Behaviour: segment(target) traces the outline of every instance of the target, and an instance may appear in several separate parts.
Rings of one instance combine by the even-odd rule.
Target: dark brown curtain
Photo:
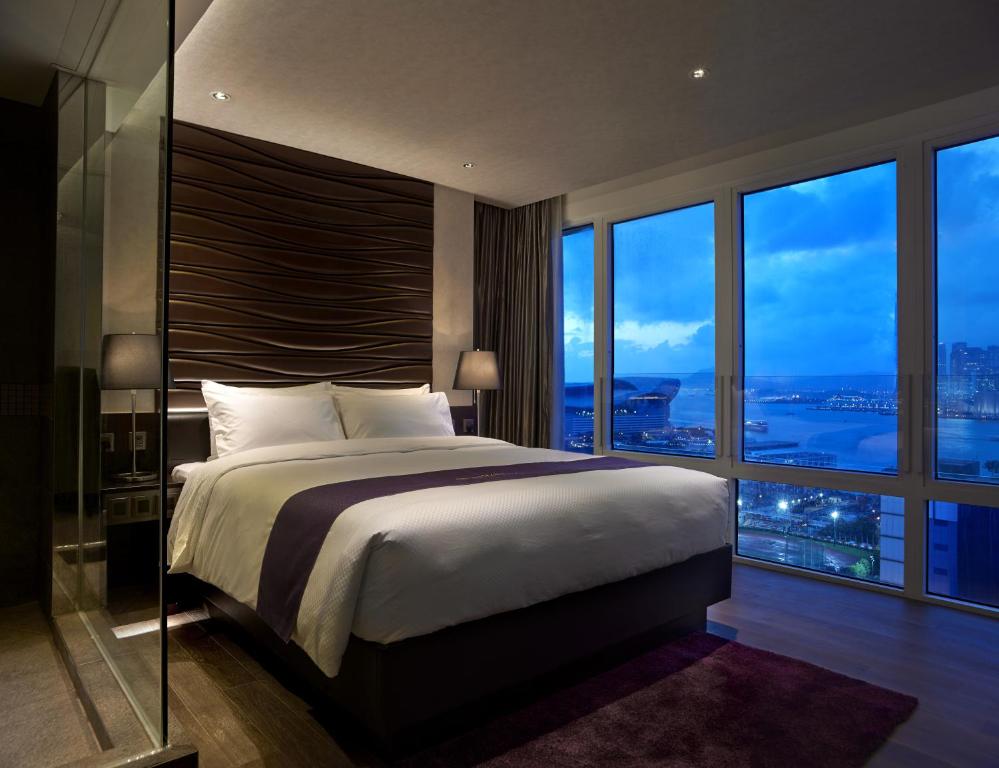
[[[478,349],[496,351],[504,387],[500,392],[482,392],[480,434],[531,447],[548,447],[551,443],[553,332],[553,240],[560,227],[561,201],[556,198],[508,210],[481,203],[475,205],[476,334]]]

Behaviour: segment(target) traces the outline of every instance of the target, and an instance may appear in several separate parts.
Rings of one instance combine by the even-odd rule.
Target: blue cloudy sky
[[[890,163],[752,194],[744,198],[746,375],[893,374],[896,364],[896,206],[895,165]],[[708,204],[615,224],[615,368],[617,374],[686,373],[714,368],[714,279],[713,206]],[[999,142],[998,138],[941,152],[938,165],[939,207],[940,341],[999,345]],[[564,239],[566,382],[592,381],[592,230],[581,230]]]
[[[938,215],[938,333],[940,341],[949,344],[962,340],[974,346],[999,345],[999,136],[988,140],[942,150],[937,157]]]

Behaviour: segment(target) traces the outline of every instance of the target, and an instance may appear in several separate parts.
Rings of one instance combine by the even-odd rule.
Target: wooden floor
[[[921,702],[914,716],[868,764],[876,768],[999,767],[999,621],[883,595],[746,566],[735,566],[733,598],[709,610],[710,630],[741,642],[816,663],[836,671],[917,696]],[[347,734],[335,739],[305,703],[276,680],[218,625],[211,621],[170,631],[170,705],[174,716],[200,751],[200,764],[206,768],[250,766],[373,766],[379,762],[353,743]]]

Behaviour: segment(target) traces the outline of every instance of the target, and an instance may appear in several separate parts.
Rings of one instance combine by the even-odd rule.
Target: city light
[[[780,500],[777,506],[780,511],[787,511],[789,507],[788,501],[784,500]]]
[[[839,512],[838,510],[834,510],[830,513],[830,517],[834,520],[837,520],[839,516]]]

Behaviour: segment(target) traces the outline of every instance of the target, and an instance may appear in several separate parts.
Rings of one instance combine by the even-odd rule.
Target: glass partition
[[[54,316],[52,617],[95,732],[110,761],[166,745],[164,618],[160,566],[165,502],[159,471],[163,306],[161,285],[165,254],[166,152],[170,102],[168,89],[171,61],[170,3],[126,0],[119,5],[85,76],[58,74],[58,210]],[[142,366],[130,365],[139,349],[145,355]]]

